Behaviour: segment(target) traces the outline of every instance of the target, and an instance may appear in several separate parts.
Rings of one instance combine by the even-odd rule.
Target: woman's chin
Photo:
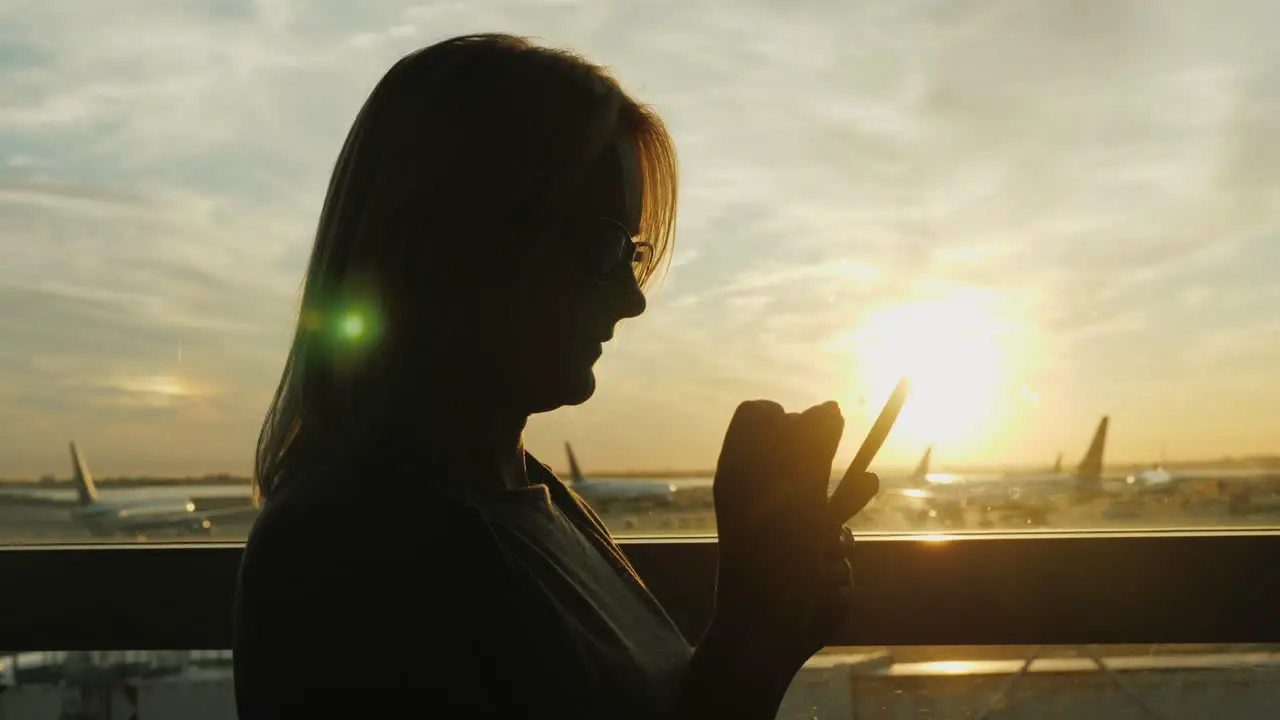
[[[564,397],[562,405],[579,405],[591,398],[596,389],[596,380],[593,368],[589,367],[569,377],[564,385]]]
[[[565,373],[553,382],[545,383],[538,392],[533,393],[531,413],[548,412],[560,407],[581,405],[592,397],[596,388],[596,381],[593,370],[589,367],[572,373]]]

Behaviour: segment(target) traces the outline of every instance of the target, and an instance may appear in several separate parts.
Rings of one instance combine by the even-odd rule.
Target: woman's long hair
[[[640,161],[643,197],[640,234],[656,248],[641,281],[648,281],[670,256],[675,223],[677,172],[673,143],[658,116],[626,95],[606,70],[570,52],[537,46],[524,38],[498,34],[458,36],[402,57],[379,81],[353,123],[332,172],[304,282],[298,322],[282,375],[261,428],[255,461],[255,502],[259,503],[313,471],[376,448],[409,384],[421,381],[421,364],[430,354],[429,316],[449,315],[448,307],[432,314],[423,309],[449,302],[451,284],[513,272],[530,241],[529,218],[557,209],[616,132],[632,138]]]

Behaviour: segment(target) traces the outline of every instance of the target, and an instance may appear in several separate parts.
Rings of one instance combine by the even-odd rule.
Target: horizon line
[[[1132,469],[1158,465],[1170,468],[1233,465],[1263,466],[1280,465],[1280,454],[1253,454],[1244,455],[1161,462],[1126,460],[1104,462],[1104,467]],[[142,474],[114,474],[95,478],[95,483],[146,482],[251,482],[252,476],[226,472],[213,472],[200,474],[176,475]],[[702,478],[715,476],[715,468],[693,469],[598,470],[585,473],[592,477],[607,478]],[[931,471],[931,474],[964,473],[1034,469],[1052,466],[1052,462],[1007,464],[989,463],[972,463],[947,465]],[[51,477],[53,483],[71,482],[73,477],[48,473],[38,476],[0,476],[0,485],[48,483]],[[889,464],[878,472],[894,472],[915,467],[913,462]],[[551,468],[558,475],[569,475],[568,468]]]

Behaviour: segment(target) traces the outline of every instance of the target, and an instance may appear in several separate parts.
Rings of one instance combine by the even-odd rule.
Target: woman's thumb
[[[831,522],[837,527],[842,526],[860,512],[878,493],[880,484],[878,476],[871,472],[856,472],[843,478],[828,503],[828,514]]]

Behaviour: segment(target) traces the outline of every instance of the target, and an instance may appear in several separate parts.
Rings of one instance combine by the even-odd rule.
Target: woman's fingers
[[[828,487],[830,482],[832,463],[843,433],[844,421],[837,402],[833,401],[811,407],[797,417],[795,429],[794,444],[797,481],[802,484],[801,490],[808,501],[826,504]]]
[[[776,402],[762,399],[747,401],[740,403],[731,419],[726,435],[726,441],[742,440],[748,442],[758,438],[754,437],[756,431],[763,426],[774,425],[787,415],[784,408]]]
[[[812,551],[821,547],[825,539],[823,535],[831,461],[843,424],[838,408],[833,403],[810,408],[802,413],[788,414],[787,428],[781,440],[786,449],[784,466],[777,469],[774,507],[791,518],[792,530]]]
[[[789,425],[788,415],[778,403],[764,400],[742,402],[736,409],[727,429],[717,463],[713,489],[718,521],[722,528],[722,536],[733,534],[740,525],[753,525],[768,511],[777,480],[777,466],[783,464],[790,454],[783,440]]]
[[[831,464],[843,433],[844,421],[838,403],[830,401],[809,408],[799,415],[804,434],[799,439],[806,460],[811,460],[813,464],[810,468],[822,465],[824,483],[829,481]]]
[[[753,461],[762,453],[772,449],[785,425],[787,414],[779,403],[765,400],[755,400],[740,403],[729,423],[722,446],[717,469],[735,472],[754,470]]]

